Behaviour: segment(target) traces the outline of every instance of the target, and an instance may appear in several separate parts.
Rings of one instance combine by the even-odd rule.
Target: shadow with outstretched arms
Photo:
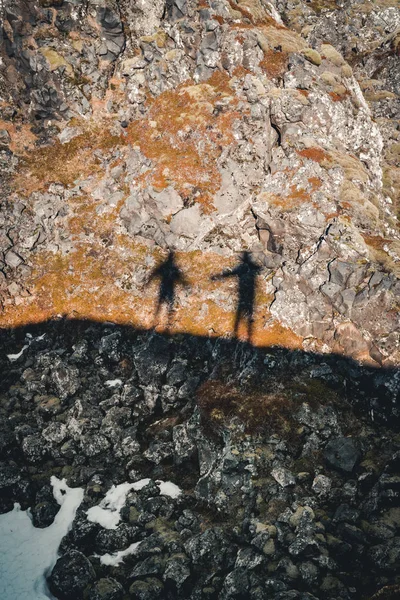
[[[189,286],[189,283],[176,263],[174,251],[169,251],[167,258],[152,271],[148,280],[148,284],[155,279],[159,279],[159,287],[157,303],[154,315],[153,327],[159,320],[162,308],[165,306],[167,311],[167,317],[165,331],[170,331],[176,296],[176,285]]]
[[[251,344],[253,332],[255,303],[257,276],[262,269],[258,264],[253,261],[250,252],[244,251],[241,255],[240,261],[238,265],[232,269],[225,270],[218,274],[212,276],[210,280],[214,281],[232,277],[237,277],[238,281],[237,304],[234,325],[234,337],[238,338],[239,327],[241,322],[245,323],[247,327],[247,332],[246,339]]]

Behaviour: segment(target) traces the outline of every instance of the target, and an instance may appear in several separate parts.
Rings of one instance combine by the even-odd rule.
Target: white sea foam
[[[96,523],[107,529],[116,529],[120,521],[120,513],[126,501],[127,494],[132,490],[137,491],[141,489],[150,482],[150,478],[146,478],[133,483],[123,483],[117,486],[112,486],[103,499],[98,505],[90,508],[87,512],[87,517],[89,521]],[[173,498],[177,498],[182,492],[178,486],[170,482],[157,481],[156,483],[160,489],[160,493]]]
[[[13,362],[19,359],[27,348],[30,346],[28,345],[24,345],[20,352],[15,354],[8,354],[7,357],[10,361],[11,362]]]
[[[57,552],[62,539],[70,529],[77,510],[83,499],[84,490],[80,488],[69,488],[64,481],[52,476],[51,481],[54,497],[61,506],[52,524],[44,529],[34,528],[28,511],[22,511],[19,505],[15,503],[13,511],[0,515],[0,599],[5,600],[44,600],[52,597],[47,587],[46,580],[46,575],[50,573],[57,559]]]
[[[100,556],[100,563],[109,566],[118,566],[123,560],[126,556],[134,554],[136,550],[141,543],[140,540],[139,542],[135,542],[130,545],[127,549],[123,550],[110,554],[108,553]]]
[[[166,482],[162,481],[156,481],[157,485],[159,486],[161,495],[163,495],[168,496],[172,498],[176,498],[180,496],[182,494],[182,490],[175,484],[169,481]]]

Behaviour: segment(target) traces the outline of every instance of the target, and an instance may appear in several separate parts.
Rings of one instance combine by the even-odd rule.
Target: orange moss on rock
[[[286,29],[284,26],[276,22],[266,11],[262,4],[259,0],[228,0],[229,4],[233,11],[240,13],[245,22],[253,26],[274,26],[279,29]]]
[[[128,140],[133,146],[138,146],[143,154],[153,162],[153,166],[144,177],[144,183],[151,185],[160,190],[172,184],[185,199],[189,197],[191,188],[195,188],[198,193],[197,201],[204,204],[209,210],[211,197],[220,188],[221,178],[217,163],[224,147],[235,142],[232,132],[233,121],[244,116],[234,109],[238,102],[229,86],[229,78],[227,74],[217,71],[207,82],[196,85],[187,82],[181,85],[175,90],[166,91],[151,101],[146,118],[132,122],[128,129]]]
[[[310,185],[311,185],[312,191],[313,192],[319,189],[322,185],[322,180],[317,177],[311,177],[307,179]]]
[[[280,346],[292,349],[297,349],[302,347],[303,338],[275,319],[270,319],[263,328],[256,328],[255,331],[253,341],[254,345],[262,347]]]
[[[104,125],[104,128],[94,127],[75,137],[67,143],[63,144],[57,140],[53,145],[42,147],[31,151],[29,155],[23,156],[23,167],[22,172],[15,180],[16,188],[29,194],[38,190],[43,189],[51,183],[56,182],[67,186],[73,183],[76,179],[99,171],[99,161],[94,154],[97,149],[106,152],[117,146],[126,144],[124,136],[111,134],[108,127]]]
[[[7,130],[11,138],[10,149],[14,154],[20,155],[28,151],[33,151],[37,137],[32,133],[30,124],[21,123],[21,124],[3,120],[0,119],[0,129],[4,129]]]
[[[154,327],[164,332],[167,324],[166,306],[161,312],[156,322],[154,315],[157,302],[159,281],[155,281],[148,285],[148,279],[153,267],[148,265],[140,293],[137,286],[132,289],[132,277],[147,264],[151,264],[150,257],[155,265],[164,258],[159,249],[153,250],[124,234],[110,230],[109,244],[103,245],[101,231],[96,239],[75,235],[75,249],[67,254],[47,252],[37,252],[32,263],[32,273],[26,285],[31,294],[17,306],[8,304],[0,316],[0,327],[18,326],[30,323],[35,323],[62,316],[131,325],[141,329]],[[189,288],[178,286],[170,333],[188,333],[194,335],[216,337],[229,337],[233,335],[236,305],[237,282],[231,280],[221,287],[222,283],[211,281],[211,276],[235,265],[238,260],[234,257],[222,257],[217,254],[196,252],[177,252],[176,261],[188,280]],[[255,345],[280,345],[291,348],[301,348],[302,339],[273,319],[268,311],[272,299],[259,284],[257,288],[254,318],[254,333],[252,341]],[[238,333],[240,339],[247,340],[247,323],[242,323]],[[220,287],[223,294],[214,295]]]
[[[294,184],[292,184],[289,189],[289,193],[285,195],[267,194],[266,195],[265,199],[270,206],[279,208],[282,212],[290,211],[296,208],[300,205],[307,201],[311,202],[311,192],[305,189]]]
[[[389,243],[389,245],[391,241],[390,239],[386,239],[381,236],[368,235],[368,234],[361,233],[362,236],[367,245],[368,245],[376,250],[383,250],[385,245]]]
[[[329,92],[329,95],[332,101],[335,102],[340,102],[346,99],[346,97],[350,97],[351,94],[350,93],[347,89],[346,92],[341,94],[338,93],[333,91]]]
[[[328,161],[330,157],[328,153],[321,148],[317,147],[313,147],[307,148],[301,150],[297,150],[298,154],[303,157],[316,162],[321,163],[324,161]]]
[[[272,48],[264,52],[264,58],[260,61],[259,66],[268,77],[272,79],[277,79],[281,78],[287,69],[288,59],[288,53],[275,50]]]

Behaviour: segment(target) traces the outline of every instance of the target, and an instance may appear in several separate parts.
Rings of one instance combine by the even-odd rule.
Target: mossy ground
[[[150,102],[149,110],[146,117],[130,124],[128,131],[128,142],[134,146],[138,146],[143,154],[152,161],[152,167],[141,178],[143,185],[152,185],[158,192],[172,184],[187,201],[194,201],[201,204],[205,212],[213,211],[212,196],[221,186],[221,177],[217,161],[225,147],[234,143],[232,127],[234,121],[245,116],[236,110],[238,101],[229,85],[229,76],[217,71],[206,83],[196,85],[191,82],[184,83],[176,89],[164,92]]]
[[[246,433],[269,435],[276,434],[292,441],[299,433],[299,422],[293,419],[294,412],[305,402],[315,409],[324,404],[337,404],[343,407],[343,402],[336,393],[322,380],[312,379],[287,381],[284,386],[278,385],[271,379],[270,390],[258,389],[255,385],[250,389],[241,389],[218,380],[210,380],[201,386],[197,394],[197,400],[203,420],[215,430],[225,426],[233,417],[238,418],[245,426]]]
[[[122,135],[113,135],[106,126],[102,128],[94,126],[87,127],[85,132],[75,137],[67,143],[63,144],[57,140],[53,145],[32,149],[22,159],[22,170],[21,175],[15,179],[15,186],[19,192],[28,195],[35,191],[45,189],[53,182],[68,186],[72,185],[77,179],[100,172],[100,162],[95,153],[96,150],[106,153],[112,148],[124,146],[126,142]]]

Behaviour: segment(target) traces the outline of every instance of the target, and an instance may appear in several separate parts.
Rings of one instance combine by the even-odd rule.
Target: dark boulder
[[[48,580],[50,589],[55,596],[61,600],[76,600],[81,599],[87,586],[95,581],[96,575],[93,567],[89,560],[80,552],[75,550],[71,550],[59,558]]]
[[[134,600],[156,600],[163,597],[163,585],[161,581],[153,577],[149,577],[149,578],[142,580],[135,581],[129,588],[130,597]]]
[[[88,596],[88,600],[120,600],[122,597],[124,592],[123,588],[115,579],[109,578],[103,578],[95,583]]]
[[[60,508],[57,504],[46,501],[40,502],[33,507],[31,511],[32,513],[32,521],[34,526],[40,528],[45,528],[51,525]]]
[[[356,442],[353,438],[340,437],[329,441],[325,447],[324,452],[324,456],[329,465],[335,469],[349,473],[352,472],[361,457],[361,453]]]

